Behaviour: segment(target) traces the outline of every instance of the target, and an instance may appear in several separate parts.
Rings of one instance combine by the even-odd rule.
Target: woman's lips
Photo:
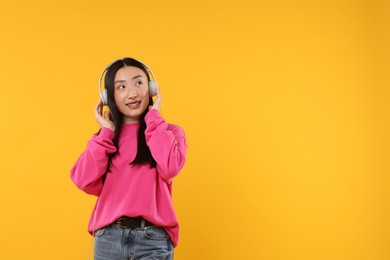
[[[128,103],[125,105],[128,106],[130,108],[135,109],[133,108],[138,108],[140,105],[141,101],[136,101]]]

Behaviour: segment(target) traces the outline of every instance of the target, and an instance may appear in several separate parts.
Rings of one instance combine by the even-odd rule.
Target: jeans
[[[94,255],[94,260],[165,260],[173,260],[173,246],[170,238],[164,228],[154,226],[146,227],[143,229],[139,228],[133,229],[123,229],[116,225],[111,225],[96,231]]]

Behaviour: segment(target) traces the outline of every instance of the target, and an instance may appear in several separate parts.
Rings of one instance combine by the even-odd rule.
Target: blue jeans
[[[94,260],[136,260],[173,260],[173,246],[170,238],[164,228],[154,226],[146,227],[143,229],[139,228],[133,229],[123,229],[116,225],[111,225],[96,231],[94,255]]]

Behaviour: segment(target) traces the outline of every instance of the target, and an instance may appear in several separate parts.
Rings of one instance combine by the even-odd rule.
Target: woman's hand
[[[109,115],[108,111],[105,111],[102,117],[102,114],[103,104],[101,99],[95,108],[95,115],[97,123],[99,124],[102,129],[103,127],[111,129],[113,131],[115,131],[115,126],[113,122],[109,119]]]
[[[161,105],[162,101],[161,94],[160,90],[158,86],[156,86],[156,97],[157,97],[155,101],[154,102],[153,106],[149,106],[149,110],[156,109],[159,111],[161,110]]]

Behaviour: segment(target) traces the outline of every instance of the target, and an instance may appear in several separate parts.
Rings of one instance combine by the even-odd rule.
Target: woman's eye
[[[139,81],[134,85],[139,86],[143,84],[142,81]]]
[[[118,89],[122,89],[126,87],[124,85],[120,85],[119,87],[118,85]]]

